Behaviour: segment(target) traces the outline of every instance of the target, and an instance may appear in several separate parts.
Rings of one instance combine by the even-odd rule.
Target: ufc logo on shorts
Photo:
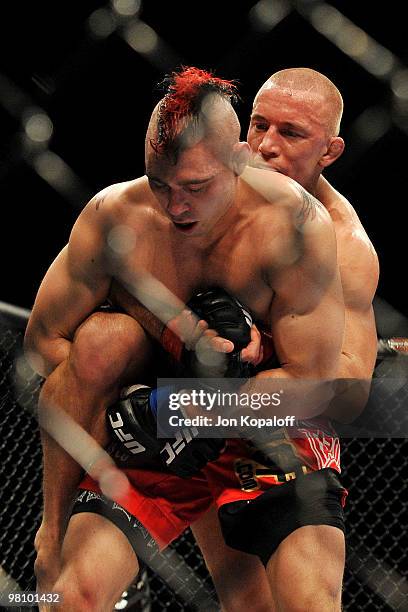
[[[124,423],[119,413],[116,413],[117,420],[115,422],[109,413],[109,416],[110,423],[115,434],[119,439],[122,444],[133,454],[137,454],[145,451],[146,449],[142,444],[133,438],[132,434],[124,432],[122,428]]]
[[[160,455],[164,453],[163,457],[164,459],[167,453],[167,457],[165,460],[166,465],[170,465],[177,455],[185,448],[186,444],[190,443],[198,434],[198,429],[194,427],[192,428],[185,428],[176,434],[174,442],[167,442],[163,448],[160,452]]]

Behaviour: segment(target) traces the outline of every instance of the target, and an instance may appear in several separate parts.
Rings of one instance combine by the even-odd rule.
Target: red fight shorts
[[[281,486],[291,480],[325,468],[330,468],[340,473],[340,443],[334,430],[326,419],[315,419],[311,421],[298,421],[296,427],[274,430],[266,442],[255,440],[251,442],[238,439],[228,440],[224,451],[217,460],[208,464],[199,475],[189,479],[184,479],[160,469],[134,469],[122,468],[131,485],[127,495],[114,500],[137,519],[152,536],[160,548],[164,548],[209,509],[214,502],[218,508],[227,503],[254,499],[272,487]],[[88,489],[100,496],[101,492],[96,482],[88,476],[80,483],[80,489]],[[343,507],[348,493],[344,488],[342,503]]]

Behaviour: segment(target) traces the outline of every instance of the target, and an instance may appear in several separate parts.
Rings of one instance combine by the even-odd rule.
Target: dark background
[[[167,72],[183,63],[216,70],[218,76],[240,80],[242,101],[239,110],[245,137],[252,100],[260,85],[276,70],[293,66],[307,66],[323,72],[331,78],[343,93],[345,110],[342,132],[348,146],[344,155],[327,173],[329,180],[352,201],[380,256],[381,274],[377,307],[389,321],[390,305],[408,316],[408,295],[404,289],[407,213],[405,185],[408,137],[408,104],[395,96],[396,88],[408,97],[408,52],[406,20],[401,13],[403,3],[330,2],[271,0],[252,1],[236,0],[173,2],[162,0],[144,0],[134,16],[120,18],[117,10],[127,6],[125,0],[112,5],[101,1],[59,0],[52,2],[15,0],[0,7],[0,222],[1,300],[30,308],[37,288],[51,261],[67,241],[72,224],[88,197],[104,186],[143,174],[143,138],[153,104],[160,98],[153,85]],[[345,610],[406,610],[407,543],[406,534],[407,496],[403,484],[408,481],[406,441],[353,439],[342,441],[345,485],[351,490],[347,507],[348,536],[344,602]],[[25,588],[32,584],[33,538],[41,516],[41,453],[37,428],[31,415],[35,401],[36,378],[14,395],[14,357],[20,349],[22,330],[1,329],[0,344],[2,417],[0,439],[4,441],[4,475],[0,533],[4,568]],[[390,357],[383,397],[379,394],[377,409],[384,427],[407,406],[407,385],[395,392],[388,382],[406,374],[406,365]],[[28,139],[24,129],[29,115],[45,112],[53,123],[52,139],[37,145]],[[142,44],[144,23],[160,36],[159,53],[141,54],[126,42],[126,30],[138,27]],[[48,150],[66,165],[58,180],[40,176],[38,161]],[[173,600],[156,577],[151,583],[155,609],[162,610]],[[176,544],[176,549],[200,569],[199,559],[188,538]],[[95,36],[95,24],[111,23],[115,15],[110,34]],[[402,328],[408,337],[407,321],[397,317],[397,327],[390,327],[387,336]],[[359,48],[368,53],[353,59]],[[268,23],[260,23],[262,13]]]
[[[318,70],[330,77],[344,94],[345,111],[341,134],[347,142],[346,154],[325,174],[353,203],[379,254],[381,267],[379,295],[403,314],[408,314],[408,296],[404,289],[407,214],[405,185],[408,138],[408,111],[394,95],[395,83],[407,93],[408,77],[403,71],[408,60],[406,27],[399,2],[377,3],[363,3],[263,0],[259,2],[250,1],[164,2],[157,0],[145,0],[133,16],[119,16],[133,2],[117,0],[116,4],[83,0],[79,2],[21,2],[0,11],[0,33],[0,199],[2,208],[0,251],[2,266],[0,300],[30,308],[37,288],[50,263],[68,239],[71,226],[88,197],[106,185],[143,175],[144,134],[152,108],[160,96],[154,85],[165,73],[183,63],[214,69],[218,76],[239,80],[242,100],[238,109],[245,139],[252,99],[260,86],[273,71],[292,66],[307,66]],[[62,159],[73,174],[58,187],[42,178],[36,170],[36,158],[48,148]],[[54,130],[48,143],[34,145],[24,133],[25,122],[36,106],[50,117]],[[147,23],[160,38],[159,51],[148,54],[138,52],[126,42],[126,31],[133,27],[145,28]],[[351,57],[350,44],[368,45],[372,72]],[[94,23],[111,22],[114,15],[116,27],[109,35],[96,36]],[[389,68],[376,75],[385,59]],[[139,29],[138,39],[143,39],[145,30]],[[259,15],[266,14],[266,23],[259,20]]]

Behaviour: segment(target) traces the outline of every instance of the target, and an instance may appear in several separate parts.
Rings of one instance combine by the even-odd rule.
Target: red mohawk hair
[[[158,135],[156,140],[149,141],[156,153],[161,154],[169,151],[179,130],[180,120],[189,117],[193,118],[198,116],[203,98],[210,93],[218,94],[233,103],[238,100],[237,88],[234,82],[215,77],[212,73],[193,67],[182,67],[180,71],[172,73],[165,78],[161,84],[165,89],[166,93],[159,106],[158,119]]]

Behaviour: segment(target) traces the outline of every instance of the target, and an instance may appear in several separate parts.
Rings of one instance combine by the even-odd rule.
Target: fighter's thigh
[[[94,312],[78,328],[75,334],[69,357],[69,366],[75,375],[89,384],[102,384],[106,387],[120,383],[122,385],[135,381],[135,377],[142,376],[144,371],[149,365],[152,359],[153,343],[138,322],[127,314],[114,312]]]
[[[345,562],[345,542],[344,533],[337,527],[326,525],[311,525],[298,528],[283,540],[269,561],[267,567],[267,572],[278,611],[317,610],[340,610],[342,582]]]
[[[62,555],[61,573],[53,588],[54,592],[60,592],[62,601],[61,609],[79,612],[83,610],[104,611],[112,609],[115,602],[135,576],[138,570],[138,562],[134,551],[125,535],[114,524],[104,517],[90,512],[82,512],[71,517],[63,544]]]
[[[258,557],[235,550],[226,545],[223,538],[216,508],[212,505],[209,510],[192,525],[193,534],[200,548],[209,571],[211,575],[224,612],[245,612],[249,609],[259,612],[274,612],[273,604],[269,585],[264,567]]]

